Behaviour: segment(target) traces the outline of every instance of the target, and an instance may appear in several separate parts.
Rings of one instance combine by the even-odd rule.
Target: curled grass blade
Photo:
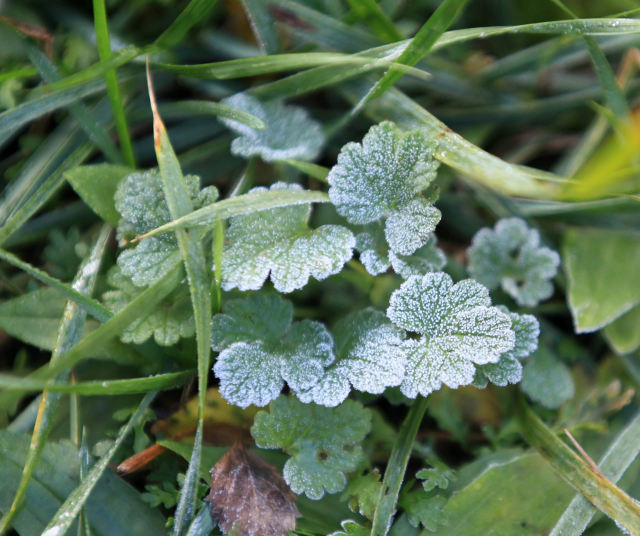
[[[603,475],[596,472],[548,428],[531,409],[523,399],[521,399],[521,431],[525,440],[531,444],[554,468],[558,474],[599,509],[610,517],[630,534],[640,534],[640,504],[615,485]]]
[[[27,487],[53,425],[53,418],[58,407],[60,395],[51,393],[45,390],[42,394],[38,414],[22,474],[14,499],[7,513],[0,522],[0,535],[7,530],[18,511],[27,491]],[[86,314],[78,305],[72,302],[68,302],[63,315],[58,332],[56,344],[50,363],[56,363],[60,357],[77,343],[86,319]],[[104,226],[90,254],[80,268],[73,284],[74,289],[89,296],[93,291],[110,232],[110,226]]]
[[[151,392],[145,396],[135,412],[120,432],[113,444],[102,458],[91,468],[86,477],[74,491],[70,494],[46,528],[42,536],[61,536],[69,529],[80,512],[91,492],[106,469],[109,463],[124,440],[143,415],[155,396],[156,392]]]

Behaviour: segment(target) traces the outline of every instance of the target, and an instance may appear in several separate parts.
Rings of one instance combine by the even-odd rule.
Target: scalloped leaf
[[[424,245],[417,250],[411,255],[406,256],[397,254],[393,252],[389,252],[389,258],[394,271],[403,278],[406,279],[414,275],[423,275],[430,272],[436,272],[442,270],[446,264],[446,256],[442,250],[437,247],[437,240],[434,234],[431,234]]]
[[[350,315],[340,322],[334,333],[337,361],[327,368],[321,380],[308,391],[297,393],[300,400],[331,407],[337,406],[347,398],[351,388],[361,391],[376,394],[382,393],[387,387],[400,385],[404,376],[405,356],[400,347],[404,338],[404,332],[393,325],[381,312],[369,308]]]
[[[126,343],[142,344],[153,336],[156,343],[162,346],[170,346],[176,344],[180,338],[188,338],[194,336],[195,330],[193,312],[188,289],[186,284],[182,284],[168,296],[146,317],[138,319],[127,327],[120,335],[120,339]],[[134,285],[118,266],[114,266],[107,275],[108,284],[115,289],[103,293],[103,301],[108,308],[115,313],[126,307],[129,303],[145,290]]]
[[[402,393],[414,399],[418,394],[425,396],[445,385],[454,388],[472,383],[475,373],[475,365],[497,362],[501,354],[514,348],[515,336],[509,316],[491,305],[487,288],[472,280],[464,280],[454,285],[450,277],[443,273],[429,273],[422,277],[412,276],[392,294],[387,315],[398,327],[423,335],[420,339],[409,339],[402,344],[407,356],[405,378],[401,385]]]
[[[114,198],[116,209],[122,217],[118,225],[118,239],[122,245],[132,238],[146,233],[172,220],[164,194],[162,178],[156,169],[130,174],[120,182]],[[124,274],[128,276],[136,286],[147,286],[159,280],[180,258],[177,242],[173,233],[167,233],[141,240],[136,246],[121,252],[117,261]],[[186,175],[185,179],[189,196],[195,209],[214,203],[218,197],[218,190],[213,186],[200,190],[198,176]]]
[[[403,133],[392,122],[384,122],[372,127],[360,143],[349,143],[342,148],[336,164],[327,176],[330,186],[329,195],[338,212],[353,224],[366,224],[386,218],[385,235],[392,251],[408,256],[424,244],[440,219],[441,213],[432,205],[435,200],[432,196],[426,198],[419,194],[435,180],[438,163],[433,156],[435,144],[426,138],[425,134],[419,130]]]
[[[215,315],[212,322],[213,326],[212,349],[221,350],[213,370],[220,381],[220,392],[227,401],[244,408],[250,405],[264,406],[279,396],[285,382],[295,391],[307,390],[320,381],[326,367],[334,361],[333,340],[328,330],[318,322],[305,320],[291,324],[292,314],[291,304],[274,295],[252,295],[244,299],[226,302],[224,314]]]
[[[297,205],[233,217],[225,235],[225,241],[228,245],[222,253],[222,289],[258,290],[269,276],[278,291],[287,293],[303,287],[311,277],[321,280],[340,271],[352,255],[356,240],[350,230],[338,225],[325,225],[315,229],[309,228],[308,223],[311,211],[310,205]],[[270,190],[300,190],[300,185],[279,182],[271,186]],[[267,191],[259,186],[250,192]]]
[[[255,129],[245,124],[231,119],[221,118],[222,123],[241,136],[234,139],[231,146],[231,153],[247,158],[254,156],[259,156],[266,161],[274,161],[288,159],[308,161],[317,159],[326,140],[320,123],[310,118],[309,114],[302,108],[295,106],[288,106],[279,101],[262,102],[256,98],[245,93],[239,93],[221,101],[222,103],[252,115],[260,119],[265,125],[264,129]]]
[[[358,445],[370,431],[371,423],[371,412],[357,402],[348,400],[336,408],[328,408],[312,404],[304,404],[293,397],[281,396],[272,403],[268,412],[260,411],[255,418],[251,433],[258,446],[262,448],[281,448],[291,456],[285,464],[283,471],[285,480],[296,494],[305,493],[310,499],[321,499],[325,492],[334,493],[343,490],[346,484],[345,473],[355,470],[362,456],[362,448]]]
[[[493,229],[483,228],[474,235],[469,252],[469,274],[491,290],[499,286],[521,306],[535,306],[542,300],[549,298],[553,292],[552,278],[556,275],[560,261],[559,253],[540,245],[540,235],[536,229],[530,229],[524,220],[517,218],[506,218],[498,221]]]
[[[378,275],[387,271],[391,264],[389,257],[388,246],[386,242],[383,230],[379,225],[371,225],[364,231],[356,235],[356,248],[359,252],[360,261],[371,275]]]

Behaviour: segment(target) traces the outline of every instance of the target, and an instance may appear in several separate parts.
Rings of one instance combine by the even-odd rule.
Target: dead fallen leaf
[[[211,490],[206,499],[209,503],[212,517],[225,534],[233,531],[234,536],[287,536],[289,530],[295,530],[296,519],[300,514],[295,504],[295,496],[284,481],[277,469],[249,450],[240,442],[236,442],[230,449],[216,464],[211,471]]]

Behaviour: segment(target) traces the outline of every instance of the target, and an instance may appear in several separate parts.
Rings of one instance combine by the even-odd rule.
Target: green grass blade
[[[242,195],[217,202],[194,211],[180,218],[176,219],[141,236],[132,242],[161,233],[198,226],[206,226],[215,223],[218,219],[223,220],[234,216],[281,207],[302,204],[329,202],[328,195],[324,192],[305,190],[299,191],[295,190],[285,191],[263,192]]]
[[[0,75],[0,84],[8,80],[15,80],[23,78],[29,78],[37,76],[38,72],[35,68],[31,67],[24,67],[5,72]]]
[[[186,100],[184,101],[178,101],[163,105],[159,105],[159,110],[161,114],[178,115],[178,114],[191,115],[210,115],[230,119],[242,123],[255,129],[264,129],[265,125],[263,121],[251,114],[221,103],[201,100]]]
[[[130,167],[134,168],[136,167],[134,154],[130,135],[115,69],[109,69],[104,74],[104,78],[118,136],[125,163]],[[99,57],[103,61],[107,61],[112,56],[105,4],[104,0],[93,0],[93,5],[94,23],[96,34],[96,39]]]
[[[611,444],[598,464],[604,475],[614,483],[620,479],[628,467],[633,462],[640,451],[640,414],[637,414],[618,435]],[[597,510],[582,494],[577,494],[571,502],[551,532],[549,536],[579,536],[584,532]]]
[[[212,249],[212,255],[214,270],[214,278],[213,287],[215,300],[213,304],[213,311],[215,315],[220,312],[222,304],[222,274],[220,269],[222,262],[222,256],[224,245],[224,225],[221,219],[217,219],[215,223],[213,232]]]
[[[278,53],[281,49],[281,42],[278,30],[272,18],[267,5],[263,0],[242,0],[242,4],[249,20],[251,27],[261,49],[266,54],[273,54]]]
[[[327,179],[330,169],[320,165],[309,162],[286,159],[287,160],[282,160],[282,162],[310,176],[311,177],[324,183],[328,183]]]
[[[399,493],[418,429],[426,411],[427,399],[419,396],[413,403],[399,431],[387,464],[381,489],[378,497],[377,504],[372,524],[371,536],[386,536],[389,530],[393,516],[395,512]]]
[[[521,431],[526,441],[530,443],[554,468],[561,477],[582,494],[595,506],[610,517],[621,527],[631,534],[640,534],[640,505],[605,477],[597,473],[547,427],[522,399],[521,404]]]
[[[105,455],[93,466],[85,478],[75,490],[71,493],[47,526],[42,536],[62,536],[70,527],[80,512],[90,494],[107,467],[114,455],[125,439],[143,415],[155,396],[154,392],[146,395],[141,402],[136,411],[129,420]]]
[[[0,373],[0,389],[13,391],[34,392],[45,390],[52,393],[74,394],[84,396],[92,396],[136,394],[172,389],[187,383],[193,375],[193,371],[188,370],[180,372],[169,373],[146,377],[117,380],[100,380],[72,383],[54,382],[24,378]]]
[[[209,369],[212,310],[210,268],[208,267],[203,245],[195,234],[179,229],[175,231],[187,275],[195,321],[198,365],[198,388],[199,410],[198,426],[194,446],[194,452],[190,461],[176,512],[173,534],[180,536],[186,532],[195,514],[196,509],[198,477],[204,413],[206,405],[206,392]],[[154,144],[166,200],[172,217],[179,218],[188,214],[193,210],[179,162],[168,137],[164,124],[157,110],[149,68],[147,65],[147,76],[151,106],[154,119]]]
[[[0,535],[7,530],[18,511],[27,491],[27,487],[53,425],[53,419],[61,396],[44,391],[42,395],[37,418],[22,474],[14,499],[7,513],[0,522]],[[72,302],[68,302],[60,324],[55,348],[50,362],[55,363],[63,354],[77,343],[86,319],[86,314],[78,305]],[[90,296],[93,291],[110,232],[110,227],[104,226],[90,254],[80,268],[73,284],[76,290]]]
[[[5,250],[0,249],[0,259],[22,270],[41,282],[55,289],[68,299],[81,307],[89,314],[101,322],[104,322],[112,316],[111,312],[99,302],[95,300],[83,293],[79,292],[74,288],[51,276],[45,272],[21,260],[16,256]]]
[[[156,40],[154,45],[160,48],[170,48],[180,43],[190,29],[195,25],[204,19],[217,2],[217,0],[191,0],[187,6],[178,16],[175,20]]]
[[[396,27],[375,0],[347,0],[352,9],[352,13],[356,14],[360,18],[365,20],[376,35],[384,41],[399,41],[406,38]]]

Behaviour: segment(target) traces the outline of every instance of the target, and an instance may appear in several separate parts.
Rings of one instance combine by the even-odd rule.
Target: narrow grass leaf
[[[521,398],[521,431],[526,441],[530,443],[554,468],[558,474],[599,509],[610,517],[624,530],[631,534],[640,534],[640,504],[630,497],[622,490],[616,486],[602,474],[595,471],[549,429]]]
[[[184,10],[178,16],[174,21],[156,40],[154,45],[160,48],[169,48],[174,46],[181,42],[191,28],[203,20],[214,6],[218,0],[191,0]]]
[[[603,474],[614,483],[619,480],[636,457],[640,451],[640,414],[637,414],[618,435],[611,444],[598,464]],[[551,532],[549,536],[581,536],[597,510],[582,494],[577,494],[573,499]]]
[[[27,487],[53,425],[53,419],[61,396],[44,391],[41,399],[37,418],[22,474],[12,505],[7,513],[0,522],[0,533],[4,533],[10,525],[18,511],[27,491]],[[51,357],[51,363],[55,363],[61,356],[79,341],[86,318],[86,312],[76,304],[70,301],[66,306],[58,332],[56,346]],[[90,254],[80,268],[73,284],[74,289],[78,292],[90,296],[94,288],[102,258],[104,254],[110,231],[109,226],[104,226]]]
[[[252,29],[261,50],[266,54],[274,54],[279,52],[282,47],[278,30],[274,22],[266,2],[262,0],[242,0],[242,4],[250,23]]]
[[[385,13],[375,0],[347,0],[353,12],[366,21],[372,30],[378,37],[384,41],[398,41],[406,38],[398,29],[391,20]]]
[[[154,398],[156,393],[152,392],[145,396],[135,412],[120,432],[113,444],[102,458],[95,464],[81,483],[67,498],[54,517],[47,526],[42,536],[62,536],[71,526],[83,507],[93,489],[103,474],[112,458],[124,440],[138,422]]]
[[[212,309],[210,272],[208,268],[203,245],[195,234],[180,229],[175,231],[187,275],[194,314],[198,362],[199,418],[193,453],[182,489],[176,513],[173,531],[174,535],[182,535],[187,531],[195,514],[197,497],[198,473],[200,465],[200,455],[209,368]],[[169,139],[163,122],[158,113],[149,68],[147,64],[147,78],[149,89],[149,94],[154,121],[154,144],[165,195],[171,216],[175,219],[190,213],[193,209],[179,163]]]
[[[120,144],[124,159],[128,166],[135,168],[135,159],[121,95],[116,74],[115,67],[105,71],[103,75],[111,107]],[[105,1],[103,0],[93,0],[93,7],[94,23],[98,53],[101,60],[106,61],[110,59],[112,55],[107,19]]]
[[[263,121],[256,116],[222,103],[200,100],[188,100],[184,101],[178,101],[164,105],[159,105],[159,109],[162,114],[166,113],[173,114],[182,113],[186,115],[211,115],[232,120],[237,121],[255,129],[264,129],[265,125]]]
[[[310,176],[311,177],[324,183],[328,183],[327,179],[330,169],[323,166],[309,162],[306,162],[297,160],[285,159],[282,162]]]

